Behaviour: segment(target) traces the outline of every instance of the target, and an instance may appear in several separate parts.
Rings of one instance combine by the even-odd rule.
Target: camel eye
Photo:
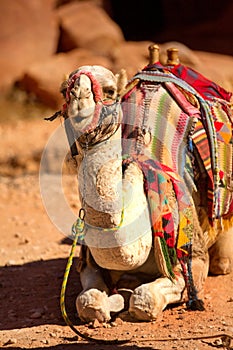
[[[104,87],[103,90],[104,94],[108,97],[113,97],[115,93],[115,90],[113,88],[109,87]]]

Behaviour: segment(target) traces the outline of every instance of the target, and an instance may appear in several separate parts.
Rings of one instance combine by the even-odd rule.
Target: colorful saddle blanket
[[[165,157],[165,153],[172,155],[173,162],[168,165],[183,177],[189,164],[184,160],[188,145],[191,151],[195,148],[208,176],[208,215],[211,223],[216,218],[224,217],[232,213],[233,204],[233,117],[229,102],[232,94],[217,85],[193,70],[180,65],[176,68],[169,69],[167,66],[163,71],[160,64],[156,70],[144,68],[144,70],[135,75],[132,81],[139,79],[140,83],[125,95],[126,106],[122,106],[125,117],[124,123],[123,138],[129,138],[129,132],[135,133],[135,126],[144,133],[148,131],[148,127],[153,131],[153,137],[151,151],[151,155],[162,163],[167,164],[166,162],[171,156]],[[168,96],[159,89],[157,83],[161,83],[181,108],[181,112],[177,111]],[[189,103],[194,97],[198,104],[198,109]],[[161,152],[164,153],[165,160],[161,158]],[[180,117],[174,120],[174,114]],[[188,83],[179,77],[187,79]],[[156,98],[152,97],[156,92]],[[176,75],[172,74],[173,70]]]
[[[147,67],[133,77],[129,84],[129,89],[122,101],[123,116],[122,135],[122,148],[126,163],[130,158],[137,162],[143,171],[145,182],[145,191],[147,195],[151,214],[153,235],[161,241],[163,258],[166,262],[168,272],[167,276],[172,278],[172,266],[177,257],[180,261],[187,284],[190,302],[196,298],[195,287],[193,286],[191,269],[192,227],[193,223],[190,209],[193,205],[191,193],[195,189],[194,172],[192,159],[197,156],[207,179],[208,214],[210,223],[214,222],[215,218],[233,214],[233,181],[232,177],[233,161],[233,143],[232,139],[233,123],[232,113],[228,104],[231,94],[201,76],[196,75],[195,84],[188,78],[188,83],[170,72],[167,67],[163,69],[160,65]],[[169,208],[166,195],[166,182],[168,178],[172,181],[177,201],[184,203],[179,206],[179,222],[178,235],[175,234],[173,213]],[[174,72],[184,78],[184,70]],[[178,178],[174,179],[176,173]]]
[[[233,207],[232,203],[233,203],[232,193],[233,189],[232,177],[233,169],[233,143],[232,139],[233,131],[233,117],[229,102],[232,96],[232,93],[227,91],[226,90],[189,67],[180,64],[175,66],[171,67],[170,71],[176,76],[184,80],[197,90],[197,92],[208,102],[210,110],[210,116],[213,120],[214,133],[216,131],[216,145],[215,149],[216,155],[212,152],[213,156],[217,157],[217,171],[216,182],[213,186],[214,190],[217,190],[213,205],[215,206],[213,214],[217,218],[223,217],[232,213]],[[202,157],[204,164],[208,158],[208,162],[210,163],[210,155],[207,153],[209,148],[208,141],[208,135],[203,128],[203,124],[201,119],[196,126],[196,130],[193,136],[196,144]]]

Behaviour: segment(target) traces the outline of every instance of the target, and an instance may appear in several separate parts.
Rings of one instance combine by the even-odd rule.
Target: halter
[[[91,80],[92,84],[92,89],[94,94],[94,98],[96,103],[102,100],[102,94],[101,87],[99,83],[96,78],[95,78],[91,72],[85,70],[81,70],[71,76],[68,81],[68,84],[66,92],[66,100],[69,105],[70,99],[70,93],[72,89],[74,86],[75,81],[82,75],[86,75]]]
[[[77,140],[82,149],[87,147],[90,148],[98,144],[107,140],[118,130],[120,123],[120,103],[118,96],[115,101],[109,99],[103,99],[102,89],[100,84],[91,72],[85,70],[81,70],[78,72],[71,76],[68,82],[66,94],[66,102],[63,106],[63,110],[62,114],[65,119],[65,123],[67,136],[70,145],[72,156],[78,155],[77,147],[74,146]],[[93,117],[91,123],[89,124],[80,131],[75,130],[69,118],[67,110],[70,103],[70,95],[71,91],[74,86],[75,82],[81,75],[85,75],[91,80],[94,99],[96,104]],[[112,116],[110,120],[108,120],[108,116]]]

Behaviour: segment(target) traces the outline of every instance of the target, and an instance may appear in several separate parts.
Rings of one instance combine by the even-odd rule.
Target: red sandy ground
[[[78,274],[73,267],[69,278],[66,301],[68,313],[71,319],[78,327],[81,332],[100,339],[132,339],[124,345],[115,344],[111,345],[91,343],[78,337],[65,323],[61,315],[59,304],[60,290],[64,271],[71,246],[71,241],[60,232],[52,223],[46,213],[41,198],[38,179],[38,168],[41,152],[52,132],[60,122],[47,123],[42,119],[49,114],[38,113],[37,118],[22,119],[20,114],[11,116],[3,121],[4,111],[3,107],[0,124],[1,147],[0,152],[0,206],[1,212],[0,223],[1,227],[0,244],[0,298],[1,302],[0,313],[0,349],[42,349],[57,350],[122,349],[127,350],[146,349],[167,349],[206,350],[214,347],[225,348],[220,338],[204,338],[207,336],[226,333],[233,336],[233,274],[215,277],[209,275],[205,288],[205,304],[206,310],[202,312],[188,312],[184,304],[167,308],[156,322],[145,323],[124,319],[124,321],[118,318],[109,324],[80,325],[75,310],[75,299],[81,288]],[[76,214],[78,210],[78,201],[75,193],[70,193],[70,188],[74,188],[76,181],[74,175],[66,175],[64,181],[64,188],[71,206]],[[232,340],[228,349],[233,346]]]

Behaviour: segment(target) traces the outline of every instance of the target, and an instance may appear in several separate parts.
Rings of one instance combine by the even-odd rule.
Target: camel
[[[113,314],[127,311],[134,319],[142,321],[151,321],[156,319],[168,305],[186,301],[189,308],[195,310],[204,310],[203,295],[204,284],[208,274],[229,274],[233,267],[232,144],[227,145],[228,161],[224,165],[228,174],[216,174],[216,170],[219,166],[218,160],[222,153],[218,149],[219,143],[214,143],[218,158],[209,144],[211,137],[205,140],[211,156],[215,155],[215,162],[208,163],[201,158],[200,135],[205,136],[206,132],[201,117],[203,111],[201,105],[203,100],[192,87],[152,60],[149,65],[139,72],[128,82],[123,70],[117,76],[103,66],[82,66],[70,74],[69,78],[61,84],[61,91],[65,99],[63,114],[69,139],[74,140],[76,155],[79,192],[85,219],[84,230],[80,236],[81,252],[77,266],[83,290],[76,298],[76,307],[80,319],[85,322],[97,320],[101,322],[108,322]],[[212,112],[224,102],[220,99],[209,104],[206,108]],[[218,209],[223,196],[225,203]],[[221,109],[224,119],[228,115]],[[232,128],[228,118],[228,127]]]

